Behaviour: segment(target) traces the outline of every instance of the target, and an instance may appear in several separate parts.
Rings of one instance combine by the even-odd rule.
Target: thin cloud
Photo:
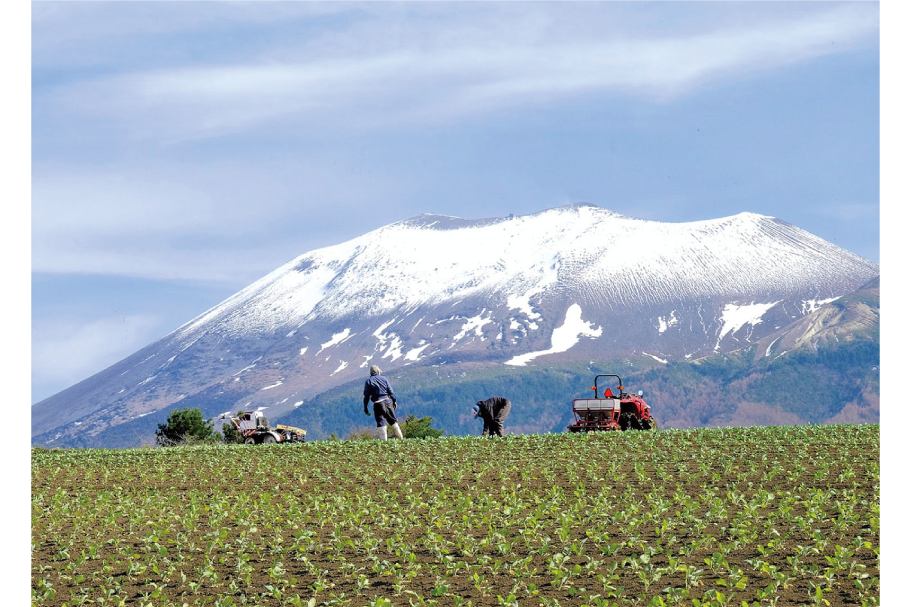
[[[843,221],[863,220],[864,222],[872,218],[878,217],[880,213],[880,206],[876,203],[836,203],[813,207],[813,210],[816,215],[831,217]]]
[[[427,48],[401,41],[354,55],[336,56],[310,49],[306,57],[242,63],[209,63],[108,76],[60,87],[47,99],[50,104],[86,116],[103,116],[140,138],[205,138],[244,131],[275,120],[316,129],[385,128],[445,122],[590,93],[605,93],[637,96],[654,101],[667,101],[719,78],[735,78],[853,49],[857,44],[877,40],[878,13],[866,6],[847,5],[782,20],[656,37],[643,34],[614,35],[604,39],[575,41],[568,37],[542,42],[486,37],[484,44],[454,42]]]
[[[31,4],[32,40],[32,65],[37,68],[121,66],[138,61],[173,58],[185,45],[179,38],[193,39],[213,34],[270,28],[283,24],[322,18],[352,11],[352,4],[331,2],[281,2],[277,3],[241,2],[35,2]],[[138,46],[142,49],[137,53],[122,52]],[[173,44],[160,44],[163,39]]]
[[[166,163],[116,164],[101,168],[90,165],[75,169],[40,163],[33,169],[32,202],[32,268],[33,272],[107,274],[157,279],[218,281],[243,286],[303,252],[349,238],[375,227],[376,217],[356,212],[377,200],[397,199],[406,194],[402,182],[378,172],[353,175],[348,165],[356,160],[340,154],[329,161],[311,156],[282,161],[268,159],[247,161],[225,160],[202,165],[174,166]],[[338,213],[349,217],[339,227]],[[388,221],[402,218],[392,215]]]

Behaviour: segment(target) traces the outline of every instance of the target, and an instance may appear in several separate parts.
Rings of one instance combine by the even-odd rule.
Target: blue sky
[[[872,260],[879,261],[879,4],[871,2],[761,2],[407,3],[37,2],[31,4],[31,317],[32,402],[37,402],[93,374],[157,339],[297,255],[426,211],[469,218],[529,213],[573,202],[588,202],[631,216],[664,221],[691,221],[750,211],[776,216]]]

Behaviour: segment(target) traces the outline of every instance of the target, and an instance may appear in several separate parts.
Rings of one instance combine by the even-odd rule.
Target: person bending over
[[[494,397],[477,402],[472,409],[474,416],[482,419],[484,423],[482,435],[499,436],[503,436],[503,426],[511,408],[511,402],[507,399],[503,397]]]

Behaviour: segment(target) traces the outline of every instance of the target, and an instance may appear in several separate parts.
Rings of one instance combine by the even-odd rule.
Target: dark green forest
[[[659,364],[649,358],[604,360],[593,364],[525,367],[495,367],[421,368],[388,374],[400,402],[398,415],[432,416],[434,426],[449,435],[480,434],[481,424],[470,416],[470,408],[477,400],[503,395],[514,403],[505,430],[512,433],[562,432],[572,419],[571,399],[589,396],[594,376],[599,373],[620,374],[628,392],[642,390],[662,428],[683,428],[734,425],[788,425],[796,423],[825,424],[849,406],[858,418],[840,422],[878,422],[879,345],[877,341],[854,341],[831,347],[793,352],[775,359],[762,358],[753,363],[754,349],[710,357],[700,361]],[[356,381],[319,395],[279,421],[308,429],[308,439],[326,438],[333,432],[342,438],[354,430],[373,426],[372,417],[364,416],[362,404],[362,382]]]

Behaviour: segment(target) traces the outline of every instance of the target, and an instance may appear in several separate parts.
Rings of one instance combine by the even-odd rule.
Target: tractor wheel
[[[620,430],[625,431],[633,428],[636,420],[635,415],[629,412],[621,414],[618,421]]]
[[[658,423],[656,419],[652,416],[649,420],[642,420],[641,425],[642,430],[658,430]]]
[[[245,439],[244,443],[248,445],[256,444],[255,438],[251,437],[249,437]]]
[[[275,443],[277,442],[274,436],[270,434],[265,434],[262,438],[261,443],[264,444],[270,444]]]

